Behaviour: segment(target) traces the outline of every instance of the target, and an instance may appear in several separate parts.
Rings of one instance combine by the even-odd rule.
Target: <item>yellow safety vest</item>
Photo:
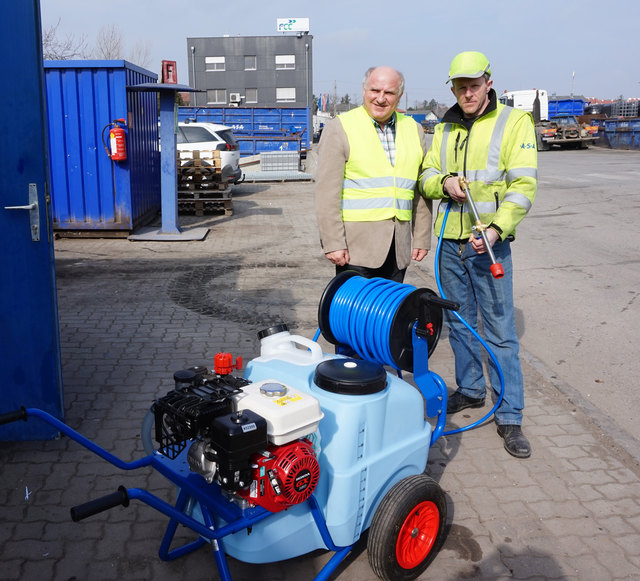
[[[377,221],[395,218],[402,221],[411,221],[414,193],[423,157],[423,152],[418,131],[419,125],[411,118],[396,112],[396,164],[392,167],[382,146],[374,124],[363,106],[338,116],[348,138],[350,149],[350,154],[345,167],[342,196],[342,221]]]
[[[528,113],[498,104],[496,109],[484,115],[474,122],[470,131],[455,122],[448,122],[446,117],[436,128],[433,141],[425,161],[425,169],[420,178],[420,186],[426,197],[432,199],[445,199],[442,186],[446,175],[465,176],[470,182],[469,187],[482,222],[487,225],[492,224],[499,232],[502,240],[515,235],[516,226],[526,215],[534,202],[537,186],[537,157],[535,133],[533,121]],[[446,204],[440,204],[435,225],[436,235],[451,239],[465,239],[470,235],[475,221],[468,205],[453,203],[444,233],[441,229]]]

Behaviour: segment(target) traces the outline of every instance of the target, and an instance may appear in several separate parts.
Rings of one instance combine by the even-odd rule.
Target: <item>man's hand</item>
[[[325,252],[325,256],[329,261],[338,266],[343,266],[349,263],[350,259],[349,255],[348,250],[344,249],[343,250],[339,250],[326,253]]]
[[[482,237],[477,238],[472,234],[470,241],[474,250],[477,254],[481,254],[487,252],[487,250]],[[492,228],[488,228],[485,230],[485,234],[490,245],[492,247],[498,239],[499,235],[497,231]]]
[[[412,251],[412,259],[419,262],[423,260],[427,255],[428,254],[428,250],[419,248],[413,248]]]
[[[449,176],[443,184],[443,190],[452,200],[461,204],[465,202],[466,196],[459,183],[459,178],[454,176]]]

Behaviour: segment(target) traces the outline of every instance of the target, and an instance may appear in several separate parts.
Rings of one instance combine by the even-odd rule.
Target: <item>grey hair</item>
[[[365,88],[372,72],[380,66],[373,66],[368,68],[364,75],[362,82],[362,87]],[[403,73],[394,68],[400,79],[399,94],[404,93],[405,79]]]

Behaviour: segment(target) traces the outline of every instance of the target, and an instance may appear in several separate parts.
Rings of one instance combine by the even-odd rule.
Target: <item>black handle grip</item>
[[[460,308],[460,304],[454,301],[448,300],[431,293],[426,293],[421,296],[421,300],[428,305],[430,304],[436,306],[449,310],[456,311]]]
[[[92,500],[88,502],[71,508],[70,510],[72,521],[77,522],[88,517],[115,507],[121,505],[125,507],[129,506],[129,498],[127,490],[124,486],[119,486],[117,491],[108,495]]]
[[[15,421],[22,420],[27,421],[27,415],[26,410],[23,406],[20,409],[0,415],[0,425],[8,424]]]

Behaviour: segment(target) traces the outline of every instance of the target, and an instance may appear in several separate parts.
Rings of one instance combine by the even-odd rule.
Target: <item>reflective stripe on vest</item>
[[[506,170],[500,168],[501,153],[506,128],[510,126],[510,116],[522,114],[513,109],[499,104],[492,124],[487,124],[488,119],[480,125],[474,124],[470,133],[454,122],[443,124],[440,148],[440,169],[426,170],[421,178],[423,184],[435,175],[442,174],[451,174],[464,175],[469,181],[475,204],[482,222],[489,224],[501,205],[508,202],[517,206],[526,213],[533,206],[529,192],[507,191],[507,184],[518,178],[530,178],[537,181],[537,167],[517,167]],[[469,233],[475,219],[468,205],[452,204],[451,211],[461,216],[461,220],[448,220],[445,236],[455,238],[465,238]],[[442,215],[446,208],[446,204],[440,204],[436,221],[436,234],[440,234]],[[486,151],[486,163],[482,158],[478,153]],[[485,167],[481,169],[469,169],[485,163]],[[457,150],[459,140],[465,145]],[[451,144],[455,138],[456,145]],[[481,145],[486,143],[486,149]]]
[[[394,218],[404,221],[411,220],[414,192],[423,155],[417,124],[409,117],[396,113],[396,165],[391,166],[372,120],[362,106],[339,116],[349,142],[350,154],[345,167],[342,196],[342,220],[347,221],[376,221]]]

